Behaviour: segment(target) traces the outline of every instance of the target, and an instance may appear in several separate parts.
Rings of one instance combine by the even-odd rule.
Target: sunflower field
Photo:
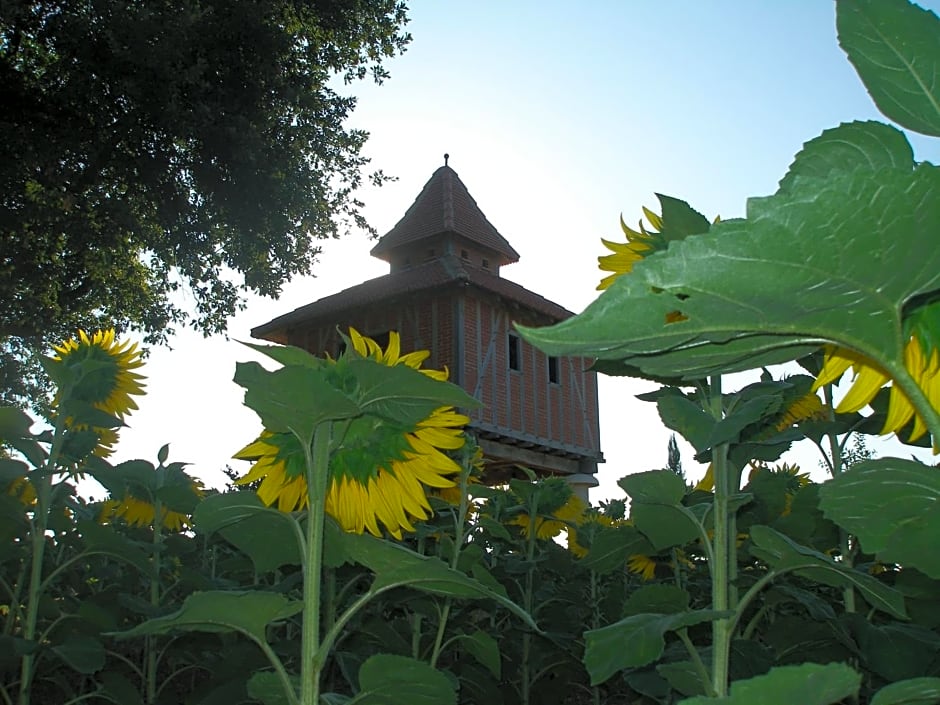
[[[206,490],[165,447],[150,461],[108,462],[124,421],[145,400],[142,353],[110,331],[82,332],[52,350],[43,363],[57,390],[45,428],[15,408],[0,408],[0,704],[239,705],[582,705],[592,704],[928,705],[940,702],[940,470],[919,460],[871,456],[863,439],[886,434],[937,453],[940,439],[940,167],[916,160],[904,132],[886,122],[853,122],[823,131],[798,152],[773,194],[749,200],[745,219],[707,218],[678,198],[662,196],[636,228],[622,223],[623,239],[603,241],[601,295],[583,313],[550,328],[518,328],[521,335],[551,356],[592,356],[600,373],[653,379],[661,388],[643,397],[709,468],[694,487],[673,467],[631,474],[619,481],[624,497],[587,507],[560,477],[516,479],[488,487],[482,454],[463,428],[476,401],[391,335],[386,348],[350,329],[342,355],[322,358],[292,347],[253,346],[280,366],[241,363],[234,377],[265,430],[236,454],[252,466],[224,491]],[[940,19],[905,0],[837,0],[838,40],[882,114],[905,129],[940,138]],[[778,460],[794,441],[815,443],[830,477],[822,484]],[[76,493],[82,477],[97,479],[108,495],[98,502]],[[759,381],[731,390],[729,374],[761,370]]]

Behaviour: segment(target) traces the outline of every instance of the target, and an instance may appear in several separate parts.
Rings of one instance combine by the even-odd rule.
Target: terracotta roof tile
[[[388,261],[388,253],[397,248],[443,233],[456,233],[475,243],[498,253],[501,257],[500,265],[518,261],[519,255],[509,243],[486,218],[455,171],[446,165],[436,170],[406,213],[392,229],[380,239],[370,253],[375,256]]]
[[[511,281],[475,267],[465,267],[457,257],[445,256],[411,268],[372,279],[301,307],[252,329],[251,334],[255,338],[269,339],[288,328],[303,324],[314,324],[322,320],[335,320],[338,314],[380,302],[387,303],[397,298],[433,289],[462,284],[473,286],[548,317],[554,321],[564,320],[574,314],[563,307]]]

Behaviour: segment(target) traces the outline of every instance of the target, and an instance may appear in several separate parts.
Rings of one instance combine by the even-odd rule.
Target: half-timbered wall
[[[470,411],[471,425],[485,431],[518,440],[521,444],[591,457],[599,455],[599,437],[596,374],[588,370],[591,362],[582,358],[557,358],[557,382],[549,381],[549,357],[518,337],[518,369],[510,369],[509,340],[514,320],[531,326],[545,323],[524,310],[510,311],[497,296],[471,296],[465,288],[439,292],[429,298],[417,298],[349,311],[339,322],[290,331],[289,342],[318,354],[337,355],[342,341],[336,328],[354,327],[365,335],[378,336],[390,330],[399,331],[403,352],[427,348],[432,354],[425,366],[439,369],[448,367],[451,381],[461,386],[483,404],[481,408]]]

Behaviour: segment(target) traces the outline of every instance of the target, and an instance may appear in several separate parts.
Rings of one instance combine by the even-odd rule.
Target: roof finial
[[[445,166],[448,166],[449,154],[445,152],[444,157]]]

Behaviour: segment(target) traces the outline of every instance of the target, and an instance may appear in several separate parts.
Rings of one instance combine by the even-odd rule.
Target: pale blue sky
[[[836,41],[834,4],[820,0],[775,2],[644,0],[575,3],[520,1],[457,2],[426,0],[410,3],[412,43],[406,54],[388,62],[391,78],[384,86],[352,86],[361,100],[352,123],[372,133],[366,151],[374,166],[398,177],[397,183],[361,192],[368,218],[381,234],[393,227],[448,151],[452,165],[490,221],[522,256],[519,262],[503,269],[503,275],[578,313],[596,296],[601,237],[619,239],[618,217],[636,223],[643,205],[655,206],[656,191],[684,199],[710,218],[743,216],[747,197],[771,193],[802,143],[845,120],[881,119]],[[248,465],[228,458],[261,430],[254,414],[241,406],[242,390],[231,381],[236,360],[256,359],[248,349],[221,337],[208,340],[184,332],[173,341],[174,350],[156,349],[147,367],[148,391],[123,433],[116,458],[154,458],[162,443],[171,443],[171,459],[193,463],[191,470],[209,484],[220,485],[226,462],[244,473]],[[625,474],[664,466],[669,432],[661,426],[654,405],[635,400],[632,395],[655,388],[651,383],[601,378],[601,444],[606,457],[593,500],[622,495],[615,482]],[[316,278],[292,281],[279,301],[253,299],[230,326],[231,337],[247,340],[250,328],[306,303],[387,272],[387,265],[368,256],[372,243],[361,233],[326,243]],[[913,138],[917,158],[940,162],[938,140]],[[803,449],[790,457],[815,470],[815,456]],[[683,456],[693,478],[701,474],[687,449]],[[922,4],[938,12],[940,0]]]

